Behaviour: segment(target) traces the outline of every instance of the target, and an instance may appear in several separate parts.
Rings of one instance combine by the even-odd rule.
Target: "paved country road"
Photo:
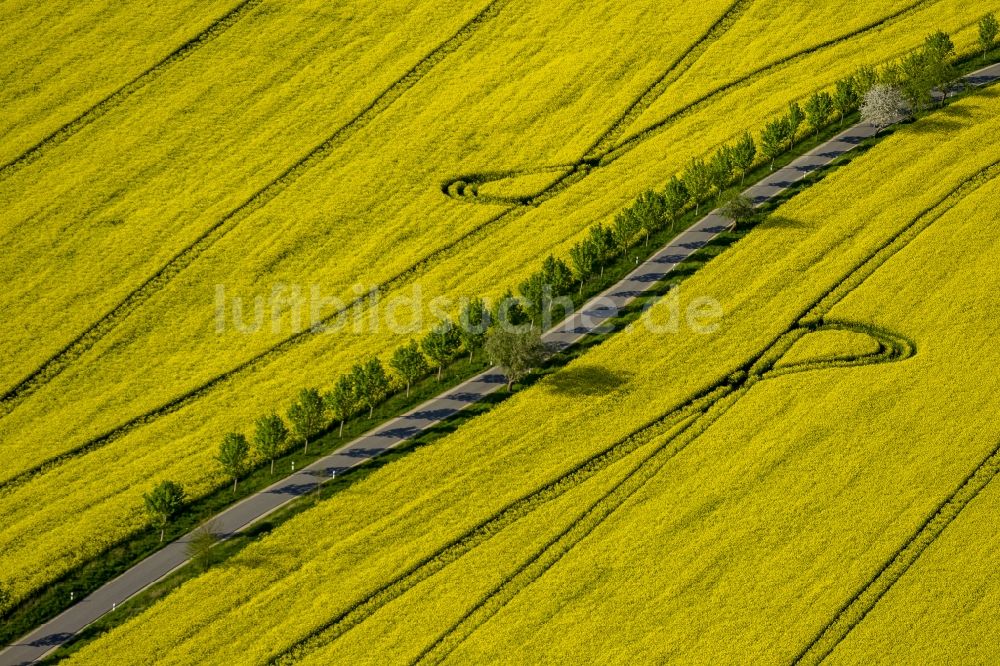
[[[420,434],[432,426],[505,386],[506,380],[499,368],[492,368],[424,403],[407,413],[376,428],[325,457],[228,508],[210,521],[215,532],[221,536],[237,533],[294,499],[307,493],[332,475],[358,465]],[[0,666],[32,663],[72,638],[76,633],[137,593],[187,562],[187,545],[194,533],[189,533],[148,557],[0,653]],[[606,291],[589,301],[576,313],[545,334],[542,339],[560,348],[571,346],[663,279],[679,264],[727,228],[729,221],[712,211]],[[758,203],[767,201],[810,173],[834,160],[876,133],[875,129],[865,124],[856,124],[748,188],[744,193]],[[1000,80],[1000,63],[969,74],[964,80],[975,85],[983,85]]]

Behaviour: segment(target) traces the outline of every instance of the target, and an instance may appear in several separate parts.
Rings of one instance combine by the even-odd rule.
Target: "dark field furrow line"
[[[597,160],[613,147],[624,132],[658,99],[665,93],[668,88],[694,65],[706,51],[726,33],[730,27],[739,20],[754,0],[738,0],[727,8],[717,21],[674,62],[667,69],[658,79],[651,84],[586,152],[580,161]]]
[[[682,54],[653,82],[647,87],[577,161],[563,165],[463,175],[446,181],[442,186],[443,193],[453,198],[475,203],[491,205],[519,205],[536,206],[583,179],[635,120],[643,113],[727,31],[742,15],[754,0],[737,0]],[[562,175],[540,191],[528,197],[481,196],[478,192],[478,185],[547,171],[566,171]]]
[[[659,472],[668,462],[727,412],[750,388],[743,387],[719,398],[684,429],[658,446],[609,491],[605,493],[565,529],[544,545],[492,590],[478,600],[450,627],[433,641],[412,663],[439,664],[467,638],[524,590],[543,575],[584,539],[588,536]]]

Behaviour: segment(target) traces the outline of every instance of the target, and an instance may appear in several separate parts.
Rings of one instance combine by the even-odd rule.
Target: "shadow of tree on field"
[[[549,389],[557,393],[573,396],[588,396],[605,394],[621,388],[629,381],[631,374],[623,371],[613,370],[600,366],[589,365],[567,368],[550,376],[547,382]]]

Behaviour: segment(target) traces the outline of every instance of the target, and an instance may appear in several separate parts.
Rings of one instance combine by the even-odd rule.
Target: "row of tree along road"
[[[338,377],[326,391],[312,387],[302,388],[283,416],[275,412],[256,418],[250,437],[235,431],[224,436],[215,459],[236,493],[239,480],[257,465],[269,465],[273,475],[274,460],[298,442],[307,454],[310,441],[335,428],[342,437],[345,422],[356,417],[372,418],[376,408],[395,392],[409,393],[412,384],[434,373],[439,382],[447,365],[463,352],[471,361],[480,350],[508,376],[508,388],[544,361],[547,352],[539,336],[556,309],[573,307],[568,294],[582,294],[588,283],[653,235],[666,230],[677,233],[686,213],[698,214],[709,200],[721,205],[720,212],[739,226],[751,222],[755,215],[753,202],[728,190],[734,185],[742,186],[748,172],[764,163],[773,169],[776,158],[795,147],[796,142],[860,111],[862,120],[882,129],[934,104],[933,90],[946,95],[962,78],[955,62],[955,48],[949,36],[939,31],[927,37],[922,48],[879,69],[865,65],[827,90],[818,91],[802,102],[791,102],[785,114],[766,123],[756,139],[748,131],[707,158],[694,156],[680,174],[672,176],[661,190],[646,190],[608,224],[598,222],[569,251],[568,261],[549,255],[538,270],[519,285],[516,297],[510,289],[492,307],[479,297],[466,300],[456,321],[442,320],[421,339],[413,339],[396,349],[385,366],[379,357],[369,357]],[[161,530],[161,541],[167,524],[186,504],[182,486],[169,480],[162,482],[144,496],[151,522]],[[978,22],[983,59],[996,45],[998,21],[991,13]]]

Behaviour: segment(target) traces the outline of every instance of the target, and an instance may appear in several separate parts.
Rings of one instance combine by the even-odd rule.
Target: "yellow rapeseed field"
[[[996,573],[1000,565],[1000,549],[995,538],[1000,528],[1000,484],[992,483],[981,493],[912,568],[888,593],[865,620],[833,652],[829,660],[831,664],[872,663],[877,660],[899,663],[988,663],[995,660],[1000,628],[995,620],[1000,594]]]
[[[974,21],[1000,2],[903,0],[843,10],[806,0],[593,3],[498,0],[478,3],[364,2],[342,7],[312,0],[250,3],[237,20],[29,163],[0,174],[0,279],[0,386],[25,388],[11,407],[0,410],[0,441],[6,464],[0,472],[0,571],[18,599],[145,525],[141,495],[158,481],[172,478],[197,498],[224,482],[212,458],[223,432],[248,428],[253,418],[284,405],[302,385],[328,386],[336,375],[366,355],[385,355],[413,332],[295,332],[289,308],[281,309],[278,330],[216,333],[216,287],[248,304],[283,285],[351,301],[362,287],[381,286],[384,300],[421,289],[425,305],[435,296],[496,295],[529,274],[548,251],[563,254],[590,226],[611,216],[643,189],[661,184],[687,161],[782,112],[786,106],[866,63],[887,61],[918,45],[931,30],[947,29],[963,52],[974,43]],[[500,193],[529,193],[544,185],[554,168],[596,155],[602,159],[589,175],[525,208],[469,204],[443,195],[442,185],[465,174],[501,171],[527,176],[491,184]],[[702,373],[648,389],[678,400],[715,378]],[[12,156],[50,129],[41,123],[1,148]],[[238,6],[213,5],[199,21],[184,19],[187,33]],[[620,419],[620,434],[650,416],[646,404]],[[771,324],[757,323],[746,341],[763,339]],[[25,60],[4,75],[22,77],[35,63]],[[136,72],[101,68],[124,84]],[[17,25],[29,31],[32,19],[28,9]],[[98,9],[79,10],[81,25]]]
[[[155,658],[168,663],[410,663],[696,661],[812,662],[830,650],[843,661],[865,661],[864,635],[876,640],[921,592],[917,578],[968,544],[992,557],[989,528],[977,520],[995,499],[999,393],[992,330],[997,317],[995,256],[1000,246],[995,207],[1000,173],[1000,96],[990,89],[903,129],[779,209],[774,216],[684,284],[681,304],[705,295],[718,299],[726,313],[719,330],[707,335],[685,329],[666,336],[636,325],[438,442],[381,469],[280,527],[224,564],[201,575],[78,653],[78,663],[133,663]],[[987,603],[962,617],[964,636],[990,617]],[[950,644],[974,662],[987,646]],[[996,587],[972,578],[961,586],[971,594]],[[947,613],[920,617],[926,627],[939,627]],[[880,342],[886,353],[859,339],[861,330]],[[659,322],[670,307],[661,303],[649,315]],[[871,592],[888,589],[884,610]],[[969,599],[956,589],[953,606]]]
[[[0,39],[0,48],[4,53],[0,102],[0,169],[51,134],[83,115],[89,109],[111,95],[126,82],[133,81],[168,57],[179,47],[240,5],[233,0],[181,1],[153,5],[136,2],[76,2],[65,0],[39,3],[28,0],[12,0],[0,6],[0,20],[4,27]]]

